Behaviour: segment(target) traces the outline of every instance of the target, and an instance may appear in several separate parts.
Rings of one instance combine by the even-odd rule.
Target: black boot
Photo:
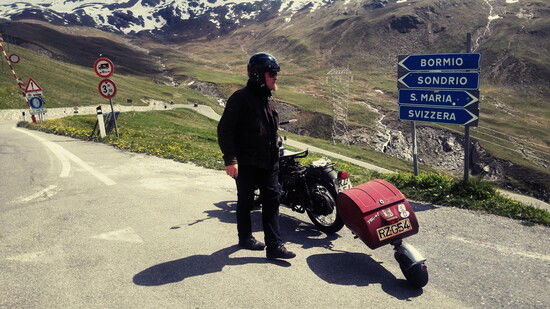
[[[249,237],[251,238],[244,239],[239,241],[239,246],[244,249],[260,251],[265,249],[265,244],[257,240],[253,237]]]
[[[288,251],[281,243],[281,245],[274,247],[267,247],[266,252],[266,257],[269,259],[290,259],[295,258],[296,254],[290,251]]]

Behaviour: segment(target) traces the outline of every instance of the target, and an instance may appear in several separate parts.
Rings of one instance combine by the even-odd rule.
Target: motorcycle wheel
[[[426,264],[424,262],[415,264],[416,265],[411,265],[412,263],[408,257],[402,254],[395,253],[395,258],[398,262],[402,272],[409,284],[415,288],[421,288],[427,285],[429,278]]]
[[[333,234],[341,230],[344,225],[344,223],[338,214],[334,197],[332,196],[330,192],[325,186],[318,184],[316,189],[312,194],[314,204],[315,203],[323,203],[322,207],[329,207],[333,211],[327,215],[314,212],[316,211],[307,210],[307,214],[316,227],[321,231],[327,234]]]

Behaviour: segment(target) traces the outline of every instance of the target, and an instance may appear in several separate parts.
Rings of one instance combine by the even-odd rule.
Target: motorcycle
[[[336,200],[338,193],[346,189],[351,188],[351,183],[348,178],[348,173],[345,171],[336,171],[335,165],[328,160],[322,159],[313,162],[306,166],[302,165],[298,160],[309,156],[309,151],[305,150],[300,152],[291,152],[285,149],[283,144],[283,140],[279,137],[279,181],[281,188],[281,195],[280,200],[281,204],[299,213],[306,213],[315,226],[321,231],[327,234],[332,234],[337,232],[342,229],[344,223],[338,214],[336,204]],[[261,201],[258,189],[255,198],[256,207],[260,207]],[[294,120],[280,122],[279,125],[283,125],[296,121]]]
[[[416,288],[422,288],[427,284],[429,278],[426,263],[426,258],[410,244],[404,242],[403,239],[419,232],[419,225],[413,210],[403,194],[391,184],[383,180],[375,180],[353,187],[346,171],[337,171],[334,164],[327,160],[317,160],[306,166],[299,163],[298,159],[308,157],[308,150],[294,153],[285,150],[281,138],[279,142],[280,162],[279,180],[281,187],[281,204],[285,205],[295,211],[301,213],[307,212],[310,219],[319,230],[327,234],[337,233],[345,224],[357,238],[359,238],[372,250],[387,244],[393,245],[394,257],[398,263],[402,272],[409,284]],[[284,125],[295,121],[295,120],[281,122],[280,125]],[[256,200],[259,205],[261,201],[258,193]]]

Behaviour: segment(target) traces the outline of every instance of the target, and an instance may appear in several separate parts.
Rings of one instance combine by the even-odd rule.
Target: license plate
[[[351,180],[350,182],[349,179],[344,179],[346,180],[340,179],[339,181],[338,192],[341,192],[348,189],[352,188]]]
[[[394,224],[382,227],[377,229],[377,234],[380,241],[390,238],[395,236],[412,230],[413,229],[409,219],[408,218],[404,220],[402,220]]]

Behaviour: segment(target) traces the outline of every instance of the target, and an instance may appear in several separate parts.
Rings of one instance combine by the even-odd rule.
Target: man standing
[[[278,116],[270,93],[277,90],[277,75],[280,70],[280,66],[274,57],[265,53],[258,53],[251,57],[247,66],[249,79],[246,87],[237,91],[229,98],[218,126],[218,142],[223,155],[227,174],[236,180],[238,196],[237,213],[237,227],[240,247],[252,250],[263,250],[267,244],[266,257],[272,259],[289,259],[295,257],[294,253],[287,250],[284,246],[279,233],[279,200],[280,192],[278,180],[279,159],[278,144]],[[259,187],[262,203],[262,221],[266,245],[252,237],[250,213],[254,203],[254,190]]]

